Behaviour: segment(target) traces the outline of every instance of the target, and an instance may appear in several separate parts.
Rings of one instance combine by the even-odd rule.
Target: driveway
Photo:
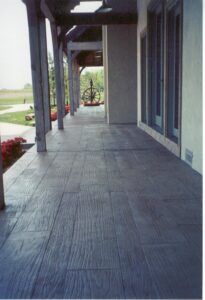
[[[33,106],[33,104],[31,103],[29,104],[23,104],[9,105],[10,107],[11,105],[11,108],[4,110],[0,111],[0,115],[7,113],[9,113],[23,111],[29,110],[30,106],[34,107]]]
[[[34,143],[35,139],[35,129],[34,127],[19,125],[10,123],[0,122],[0,131],[1,141],[3,141],[17,137],[22,137],[26,139],[28,143]],[[26,111],[30,109],[31,108],[29,107],[34,105],[31,103],[29,104],[20,104],[12,105],[11,108],[4,110],[0,111],[0,115],[2,115],[6,113],[18,112],[21,111]],[[0,120],[1,122],[1,118],[0,116]]]

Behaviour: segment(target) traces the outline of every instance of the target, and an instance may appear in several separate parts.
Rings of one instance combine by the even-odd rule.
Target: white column
[[[114,124],[118,124],[137,123],[137,41],[137,25],[109,25],[107,27],[106,34],[107,42],[106,40],[107,66],[107,79],[106,83],[107,85],[108,111],[109,123]]]

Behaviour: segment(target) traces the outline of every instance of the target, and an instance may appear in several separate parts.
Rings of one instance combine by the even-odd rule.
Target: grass
[[[4,122],[9,123],[23,125],[29,126],[33,126],[32,123],[36,120],[34,119],[31,121],[26,121],[25,119],[25,115],[32,113],[33,113],[33,110],[26,110],[28,111],[24,111],[8,113],[1,115],[0,116],[0,122]]]
[[[33,103],[33,97],[32,90],[24,89],[20,90],[0,90],[0,105],[9,105],[22,104],[24,103],[24,99],[26,99],[26,103]]]
[[[12,107],[10,106],[0,105],[0,111],[9,109],[10,108]]]

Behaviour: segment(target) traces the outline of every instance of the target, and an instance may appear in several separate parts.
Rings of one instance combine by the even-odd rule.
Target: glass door
[[[179,135],[179,122],[180,118],[179,114],[180,98],[180,76],[181,54],[181,33],[180,29],[181,25],[181,19],[179,5],[176,5],[168,14],[167,19],[168,41],[167,45],[168,49],[167,54],[167,88],[168,86],[167,95],[168,104],[167,107],[167,121],[168,137],[177,142]]]
[[[163,80],[163,53],[162,32],[162,13],[160,10],[156,15],[156,20],[155,45],[156,49],[155,50],[155,60],[156,64],[155,69],[155,89],[154,114],[153,118],[154,120],[154,124],[161,128],[162,127],[162,123],[163,105],[162,106],[163,100],[163,84],[162,86]]]

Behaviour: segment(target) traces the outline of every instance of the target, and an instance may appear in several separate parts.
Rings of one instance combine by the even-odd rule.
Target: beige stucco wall
[[[187,149],[193,152],[193,160],[192,167],[202,174],[202,0],[184,0],[183,7],[184,7],[183,20],[183,50],[182,83],[182,146],[181,153],[182,159],[185,159],[185,150]]]
[[[117,123],[121,124],[126,123],[137,123],[137,48],[136,42],[137,34],[137,25],[110,25],[105,28],[106,33],[102,36],[107,39],[104,43],[106,50],[107,58],[104,62],[105,68],[105,74],[107,90],[106,97],[107,95],[107,118],[109,123]]]
[[[181,130],[181,158],[185,161],[185,153],[186,149],[190,150],[193,154],[193,160],[192,167],[200,173],[202,173],[202,0],[183,0],[183,22],[182,69],[182,97]],[[145,125],[141,123],[141,82],[140,49],[140,35],[147,26],[147,7],[151,0],[138,0],[138,16],[137,39],[137,58],[138,62],[137,71],[137,82],[138,88],[137,92],[138,120],[138,125],[144,130],[148,132],[149,128]],[[166,137],[162,136],[156,139],[174,153],[180,156],[180,149],[174,149],[173,144],[171,149]]]

